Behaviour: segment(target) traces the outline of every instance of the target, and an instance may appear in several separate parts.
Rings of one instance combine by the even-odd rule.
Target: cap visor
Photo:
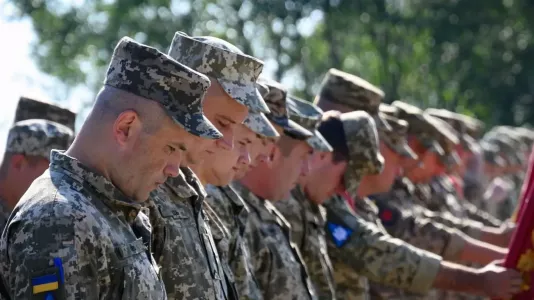
[[[434,152],[440,156],[443,156],[445,153],[444,149],[441,146],[437,141],[432,141],[432,143],[428,150]]]
[[[264,137],[275,138],[280,136],[276,129],[267,118],[263,113],[256,113],[250,112],[247,118],[243,124],[248,128],[254,132]]]
[[[307,139],[308,144],[315,150],[322,152],[330,152],[334,151],[330,144],[326,141],[319,131],[315,130],[314,132],[314,136],[311,137]]]
[[[178,120],[174,117],[173,119],[177,124],[181,126],[187,131],[192,134],[203,138],[212,139],[218,139],[223,137],[222,133],[201,113],[196,113],[188,115],[189,118],[184,118],[184,120]]]
[[[405,157],[407,157],[411,159],[416,160],[418,159],[418,155],[410,148],[408,144],[404,142],[401,146],[400,144],[400,150],[399,154],[400,154]]]
[[[372,115],[378,128],[379,126],[380,128],[380,129],[386,132],[391,132],[392,130],[392,128],[387,121],[382,117],[380,111],[379,113],[375,114]]]
[[[252,82],[248,83],[242,83],[242,84],[227,80],[219,78],[216,79],[226,92],[234,99],[241,104],[246,106],[250,111],[257,112],[269,113],[270,111],[267,105],[256,87],[256,83]]]
[[[288,123],[285,125],[280,125],[283,127],[284,131],[288,132],[290,135],[294,135],[296,138],[305,139],[309,138],[313,136],[313,133],[295,122],[291,120],[288,120]]]

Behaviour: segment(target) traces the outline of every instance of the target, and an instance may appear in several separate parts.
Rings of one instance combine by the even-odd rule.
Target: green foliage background
[[[245,0],[194,1],[184,0],[10,0],[18,8],[15,17],[31,17],[39,41],[33,47],[34,58],[43,71],[57,77],[68,85],[84,84],[96,91],[103,78],[107,64],[115,44],[124,34],[166,51],[175,31],[179,30],[195,35],[214,35],[233,42],[246,52],[262,59],[274,66],[271,72],[274,78],[290,84],[294,93],[311,101],[325,72],[333,67],[358,75],[381,87],[386,93],[386,102],[403,99],[423,107],[442,107],[476,116],[489,124],[515,124],[534,123],[533,95],[534,91],[534,1],[524,0],[313,0],[304,1],[260,0],[255,1]]]

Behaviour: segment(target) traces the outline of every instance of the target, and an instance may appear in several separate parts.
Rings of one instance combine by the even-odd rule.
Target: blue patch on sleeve
[[[353,230],[344,226],[330,222],[327,222],[327,228],[330,233],[330,234],[335,245],[339,248],[343,246],[348,240],[352,234]]]

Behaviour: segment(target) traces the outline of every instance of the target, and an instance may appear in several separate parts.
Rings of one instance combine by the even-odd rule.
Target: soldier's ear
[[[130,142],[141,132],[142,128],[142,124],[138,114],[132,110],[126,110],[118,115],[114,122],[113,127],[113,136],[115,140],[120,146],[124,146]]]

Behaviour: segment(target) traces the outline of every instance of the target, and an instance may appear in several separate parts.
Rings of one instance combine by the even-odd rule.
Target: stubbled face
[[[190,134],[167,118],[161,123],[163,123],[155,132],[147,132],[143,129],[143,125],[135,121],[131,125],[129,129],[116,134],[116,138],[121,140],[121,156],[119,169],[115,172],[121,176],[115,176],[115,183],[124,193],[132,198],[136,201],[145,201],[148,197],[149,193],[167,180],[168,177],[176,177],[185,152],[193,148],[198,137]]]
[[[250,146],[250,151],[251,163],[248,167],[242,164],[238,164],[234,179],[239,179],[243,178],[250,168],[254,167],[260,164],[265,164],[268,168],[272,167],[272,158],[271,154],[275,146],[275,142],[272,138],[267,138],[256,135],[256,139],[254,139]]]
[[[347,164],[345,161],[333,163],[333,154],[325,152],[315,152],[311,155],[310,162],[310,171],[308,175],[300,178],[299,182],[308,198],[316,204],[321,204],[330,198],[339,190],[343,188],[343,177]]]
[[[306,141],[295,141],[290,150],[281,150],[279,145],[273,148],[273,158],[270,170],[270,174],[266,174],[266,180],[270,189],[271,196],[268,198],[273,201],[277,201],[285,198],[288,194],[297,184],[301,176],[305,176],[309,173],[310,167],[310,156],[313,151]]]
[[[206,181],[207,183],[219,186],[223,186],[229,184],[234,178],[238,172],[243,172],[243,174],[247,172],[251,163],[251,149],[253,144],[257,143],[261,143],[260,138],[253,132],[244,125],[239,125],[235,131],[235,144],[232,150],[218,151],[216,155],[208,156],[202,164],[202,169],[200,172]]]
[[[186,157],[186,163],[190,165],[200,164],[209,155],[219,156],[226,151],[232,150],[234,143],[236,129],[241,126],[248,113],[247,107],[238,103],[225,92],[219,83],[213,80],[204,100],[203,105],[203,111],[205,115],[212,123],[223,135],[222,139],[204,141],[209,144],[204,151],[194,148],[193,151],[188,151]]]

